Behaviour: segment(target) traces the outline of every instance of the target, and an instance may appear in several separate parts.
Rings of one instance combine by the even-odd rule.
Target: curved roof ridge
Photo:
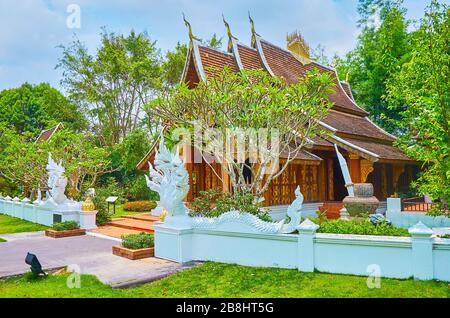
[[[358,105],[356,103],[353,99],[349,97],[347,93],[346,93],[344,88],[343,88],[340,80],[336,70],[334,68],[334,73],[335,73],[338,84],[340,88],[344,93],[345,97],[355,106],[361,110],[362,112],[366,114],[366,116],[370,114],[369,113],[361,107]]]
[[[365,118],[373,125],[379,130],[383,133],[392,138],[397,139],[397,137],[389,133],[379,126],[374,122],[367,116]]]
[[[264,67],[271,76],[274,76],[274,74],[267,61],[262,48],[261,44],[261,40],[265,41],[257,34],[255,36],[255,40],[256,48],[262,63]]]

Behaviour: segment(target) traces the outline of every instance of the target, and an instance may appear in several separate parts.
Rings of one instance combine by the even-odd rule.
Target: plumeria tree
[[[68,179],[68,195],[73,198],[78,198],[83,191],[94,185],[98,177],[106,173],[111,171],[111,163],[108,157],[108,152],[103,148],[96,147],[92,141],[93,137],[87,134],[78,134],[66,129],[55,133],[50,140],[44,142],[36,143],[28,138],[27,134],[17,134],[15,131],[9,130],[4,131],[0,138],[0,146],[1,150],[0,159],[0,175],[16,185],[26,195],[33,195],[39,188],[43,189],[47,183],[47,173],[46,168],[48,153],[52,153],[53,159],[58,162],[61,160],[65,169],[65,174]]]
[[[327,97],[333,87],[331,74],[314,70],[308,73],[297,84],[289,85],[283,80],[260,70],[235,73],[226,68],[220,71],[214,69],[215,76],[204,82],[200,82],[193,91],[182,83],[148,105],[147,111],[162,119],[171,130],[179,135],[189,132],[189,139],[199,151],[205,162],[211,162],[211,156],[217,162],[222,163],[222,167],[229,178],[234,192],[252,192],[255,196],[255,200],[259,200],[267,189],[272,179],[278,177],[306,146],[314,136],[324,133],[320,125],[319,121],[325,117],[332,104]],[[282,154],[283,160],[278,160]]]

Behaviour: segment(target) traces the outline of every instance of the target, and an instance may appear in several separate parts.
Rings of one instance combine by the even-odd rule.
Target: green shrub
[[[398,228],[392,225],[390,225],[386,222],[382,222],[376,225],[372,224],[369,219],[365,218],[354,218],[350,220],[329,220],[321,223],[319,228],[317,232],[320,233],[350,234],[368,235],[383,236],[410,236],[409,232],[406,229]],[[312,221],[315,222],[315,218],[311,218]]]
[[[151,211],[152,210],[157,206],[156,202],[152,201],[135,201],[133,202],[128,202],[123,205],[123,209],[126,211],[143,212]]]
[[[218,190],[212,189],[214,190],[202,191],[199,197],[192,202],[190,215],[193,216],[212,217],[216,217],[224,213],[235,210],[245,213],[249,213],[256,216],[264,221],[272,221],[270,216],[267,211],[263,211],[261,208],[261,204],[256,204],[253,202],[254,196],[250,193],[241,192],[233,194],[228,193],[224,193]]]
[[[440,216],[446,216],[450,218],[450,213],[444,211],[444,205],[440,203],[438,204],[434,204],[430,210],[428,211],[427,211],[426,215],[431,216],[435,216],[433,217]]]
[[[154,246],[154,239],[152,234],[144,232],[137,234],[122,235],[122,246],[126,248],[132,249],[136,249],[149,248]]]
[[[70,230],[79,229],[80,227],[78,222],[74,221],[63,221],[65,222],[55,223],[51,226],[53,230],[58,231]]]
[[[151,200],[153,201],[158,200],[158,194],[147,187],[146,181],[143,174],[139,174],[133,178],[125,183],[125,187],[124,196],[130,201],[140,201]]]

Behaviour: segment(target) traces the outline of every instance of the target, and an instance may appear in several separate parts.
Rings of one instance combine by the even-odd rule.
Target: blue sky
[[[25,82],[35,83],[46,82],[58,87],[62,72],[54,69],[61,51],[57,46],[69,44],[73,40],[74,34],[94,52],[99,43],[100,28],[104,26],[110,31],[127,34],[132,28],[139,32],[146,30],[152,39],[156,40],[162,54],[174,47],[177,41],[187,42],[187,33],[180,14],[184,12],[193,26],[194,34],[202,38],[208,38],[214,33],[226,37],[226,32],[221,19],[222,12],[230,24],[234,35],[243,43],[250,43],[250,29],[246,12],[250,11],[255,22],[257,32],[269,41],[284,47],[286,33],[299,30],[313,49],[319,44],[324,46],[329,55],[337,54],[343,55],[355,46],[358,31],[356,27],[357,15],[357,0],[230,0],[226,1],[200,0],[65,0],[0,0],[0,90],[18,86]],[[423,14],[423,10],[430,0],[405,0],[405,5],[408,10],[408,19],[419,19]],[[81,10],[81,25],[79,29],[68,28],[66,22],[68,16],[67,9],[68,4],[78,4]],[[447,4],[450,0],[444,0]]]

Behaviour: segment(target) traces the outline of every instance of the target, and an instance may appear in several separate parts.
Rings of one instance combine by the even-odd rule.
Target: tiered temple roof
[[[183,74],[182,81],[193,87],[200,81],[204,81],[215,74],[213,69],[222,69],[227,65],[232,71],[259,69],[265,70],[272,75],[281,77],[289,83],[295,83],[310,70],[317,69],[321,72],[327,72],[333,76],[335,85],[335,91],[329,95],[329,100],[334,103],[332,109],[321,124],[331,132],[331,136],[324,137],[328,140],[323,140],[319,137],[314,139],[314,147],[322,150],[327,148],[331,150],[334,143],[349,151],[373,162],[406,162],[411,160],[397,148],[393,144],[395,137],[389,134],[370,120],[366,111],[357,105],[354,101],[349,82],[339,80],[336,70],[311,60],[308,55],[300,56],[293,50],[284,49],[264,39],[254,31],[253,20],[252,25],[252,45],[248,46],[239,42],[231,33],[227,24],[229,38],[228,51],[222,51],[211,48],[203,44],[194,37],[190,36],[190,45],[187,60]],[[290,44],[294,41],[304,39],[296,33],[289,38]]]

